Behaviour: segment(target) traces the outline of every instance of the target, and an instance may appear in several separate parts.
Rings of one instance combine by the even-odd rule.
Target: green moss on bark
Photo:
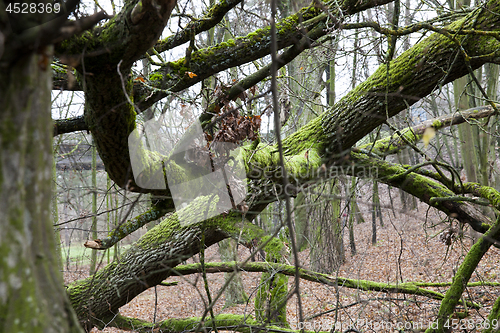
[[[459,267],[453,278],[452,284],[446,293],[444,298],[441,303],[438,315],[435,321],[437,327],[429,327],[426,331],[426,333],[437,332],[443,332],[447,331],[445,326],[449,321],[454,312],[456,307],[459,302],[471,276],[484,255],[493,244],[491,240],[500,237],[500,219],[497,219],[496,223],[472,246]]]

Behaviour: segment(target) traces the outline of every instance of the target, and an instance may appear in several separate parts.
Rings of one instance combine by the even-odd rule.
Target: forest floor
[[[392,284],[404,282],[450,282],[471,244],[471,239],[468,232],[457,238],[448,247],[439,236],[450,224],[442,222],[445,216],[429,209],[425,204],[419,204],[417,209],[405,213],[391,207],[382,208],[384,227],[377,225],[377,241],[375,245],[371,244],[372,231],[370,205],[361,205],[361,209],[367,222],[355,226],[356,254],[352,255],[349,250],[348,232],[345,233],[345,261],[333,275],[346,278],[367,280]],[[414,332],[427,327],[435,318],[441,302],[429,298],[398,293],[373,292],[350,289],[340,286],[336,288],[313,282],[300,280],[300,292],[304,319],[329,311],[329,313],[307,320],[303,327],[308,330],[329,331],[333,326],[342,331],[352,326],[362,332],[397,332],[396,327],[402,327],[404,332]],[[122,315],[143,319],[148,321],[190,317],[203,315],[207,298],[201,274],[182,277],[171,277],[166,282],[179,281],[177,286],[159,286],[148,290],[120,309]],[[467,332],[480,332],[484,326],[484,321],[500,291],[500,287],[472,287],[465,290],[464,297],[484,305],[482,309],[469,311],[468,316],[460,322],[453,321],[454,331]],[[225,296],[221,296],[214,308],[214,313],[254,314],[253,302],[260,279],[261,273],[242,273],[243,285],[251,301],[225,308]],[[500,250],[492,247],[481,262],[470,281],[500,282]],[[296,295],[287,304],[287,318],[292,328],[300,327]],[[211,296],[217,295],[224,283],[224,274],[208,274]],[[219,261],[218,246],[214,245],[206,250],[206,262]],[[86,273],[81,271],[65,272],[66,282],[85,277]],[[309,251],[305,250],[299,254],[301,267],[309,268],[310,260]],[[242,261],[248,257],[249,249],[239,246],[239,256]],[[445,294],[447,287],[427,287]],[[289,277],[289,291],[293,288],[295,278]],[[105,328],[102,332],[123,332],[113,328]],[[461,305],[456,311],[465,311]],[[101,332],[95,328],[92,332]]]

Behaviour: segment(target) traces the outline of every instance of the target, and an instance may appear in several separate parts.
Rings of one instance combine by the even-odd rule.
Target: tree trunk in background
[[[394,5],[391,3],[388,4],[387,19],[393,29],[397,29],[399,24],[400,6],[399,0],[395,0]],[[416,202],[415,198],[399,188],[399,190],[403,211],[412,210],[416,208]],[[398,128],[403,128],[408,127],[408,117],[411,121],[412,116],[411,112],[411,108],[409,108],[394,117]],[[388,44],[386,58],[386,63],[389,68],[390,61],[394,58],[396,49],[397,37],[388,35]],[[398,159],[400,164],[410,165],[410,157],[408,149],[404,149],[398,153]],[[403,43],[403,50],[405,51],[409,49],[409,45]],[[405,23],[409,25],[409,22]]]
[[[304,87],[311,87],[307,83],[307,75],[304,74],[304,69],[311,65],[308,60],[309,53],[305,52],[292,61],[286,66],[289,78],[288,81],[288,89],[290,92],[289,100],[291,107],[292,116],[294,116],[293,124],[289,124],[293,131],[294,131],[306,124],[315,117],[305,104],[308,93]],[[301,251],[309,247],[309,234],[311,221],[309,214],[310,209],[306,206],[307,200],[307,195],[301,192],[297,196],[294,200],[294,219],[293,219],[295,230],[297,248]],[[283,12],[290,9],[294,4],[292,1],[288,1],[286,6],[283,6]],[[295,5],[299,5],[298,1]]]
[[[272,219],[273,213],[273,203],[271,203],[259,214],[261,225],[260,227],[268,233],[273,229]]]
[[[95,144],[94,145],[92,141],[92,162],[91,167],[92,189],[92,216],[91,233],[94,240],[98,238],[97,229],[97,174],[96,176],[97,171],[96,162],[97,156],[97,152]],[[91,258],[90,265],[89,274],[92,275],[96,272],[97,262],[97,251],[91,251]]]
[[[340,181],[340,176],[334,185],[333,184],[332,194],[338,198],[332,201],[332,218],[331,222],[333,223],[332,242],[331,244],[332,248],[331,250],[327,252],[330,260],[329,260],[331,264],[329,268],[331,274],[332,270],[337,270],[344,261],[345,259],[345,253],[343,239],[344,230],[345,226],[343,222],[344,220],[342,216],[341,206],[342,202],[341,200]]]
[[[350,209],[349,210],[348,219],[349,237],[349,241],[351,253],[352,257],[357,253],[356,249],[354,231],[354,223],[356,212],[356,192],[357,182],[356,177],[351,177],[351,182],[350,193],[346,196],[350,199],[349,205]]]
[[[377,241],[377,235],[376,218],[378,211],[379,202],[378,189],[378,183],[377,181],[373,181],[372,202],[372,236],[371,241],[372,245],[375,245]]]
[[[341,214],[341,206],[339,177],[336,181],[329,184],[325,184],[325,188],[329,189],[329,195],[337,198],[333,200],[324,200],[322,203],[323,206],[315,205],[316,208],[313,214],[316,216],[313,228],[311,250],[310,254],[311,266],[314,271],[330,274],[337,269],[344,262],[345,254],[343,243],[343,224]]]
[[[254,302],[255,306],[255,316],[258,321],[263,322],[268,322],[279,326],[288,327],[286,305],[286,301],[288,293],[288,276],[278,273],[270,268],[270,271],[262,274]],[[267,214],[259,214],[267,219],[267,225],[270,225],[270,229],[265,230],[268,235],[273,233],[283,225],[282,220],[283,218],[281,201],[277,201],[267,207]],[[287,255],[281,245],[281,247],[267,252],[265,260],[271,262],[280,263],[284,263]],[[260,254],[256,254],[257,259]]]
[[[58,268],[61,272],[63,269],[63,262],[61,233],[61,229],[56,227],[55,232],[56,242],[55,242],[58,261]],[[58,196],[56,192],[54,187],[52,190],[52,219],[53,225],[57,225],[59,221],[58,200]],[[52,165],[52,184],[56,184],[57,176],[56,171],[57,173],[56,166],[56,160],[57,159],[53,158]]]
[[[480,145],[474,132],[476,131],[470,123],[465,123],[458,126],[461,148],[462,164],[465,170],[467,181],[472,182],[477,182],[477,168],[479,161],[476,152],[478,148],[474,145]],[[453,82],[455,110],[465,110],[474,105],[473,97],[468,95],[467,88],[467,83],[469,76],[461,77]],[[469,0],[457,0],[455,4],[455,8],[467,7],[471,5]]]
[[[288,327],[286,307],[287,309],[288,283],[288,276],[277,273],[277,271],[270,269],[269,272],[263,273],[262,274],[258,290],[255,299],[255,317],[260,322],[265,322],[284,327]],[[285,263],[284,259],[286,255],[283,248],[278,248],[273,251],[275,252],[269,251],[266,254],[266,260],[270,262]]]
[[[296,239],[297,248],[301,251],[309,247],[308,236],[309,217],[308,210],[306,206],[306,198],[305,194],[301,192],[297,196],[294,200],[294,220]]]
[[[458,126],[461,146],[462,163],[466,173],[467,181],[472,182],[477,182],[477,172],[478,160],[476,151],[478,142],[474,140],[475,136],[473,132],[473,126],[467,123],[465,123]],[[465,90],[467,83],[467,78],[464,77],[457,80],[453,83],[455,103],[456,109],[461,110],[469,109],[470,105],[468,96]]]
[[[481,177],[484,185],[497,188],[498,180],[498,173],[496,172],[494,176],[491,175],[492,171],[497,169],[495,167],[496,155],[496,140],[492,140],[491,135],[481,135],[482,142],[482,146],[488,149],[488,152],[486,153],[481,161]],[[490,100],[496,101],[498,96],[498,85],[500,68],[499,65],[493,64],[486,64],[485,67],[487,82],[487,94]],[[493,115],[489,121],[486,128],[488,133],[496,133],[498,126],[498,115]],[[492,164],[489,163],[490,160]]]
[[[458,133],[459,135],[462,161],[462,165],[465,170],[466,181],[475,183],[479,181],[479,176],[480,161],[479,156],[481,155],[479,138],[477,126],[465,123],[458,126]],[[470,89],[470,85],[467,85],[468,76],[456,80],[453,84],[454,92],[454,101],[456,110],[464,110],[475,105],[473,98],[469,96]],[[478,236],[472,229],[471,232],[471,245],[477,240]]]
[[[451,144],[450,141],[449,136],[443,135],[438,131],[436,134],[436,147],[440,147],[444,144],[450,163],[451,167],[458,169],[459,165],[458,166],[459,161],[457,157],[458,152],[457,145],[457,140],[452,140]],[[430,97],[430,103],[432,110],[432,114],[434,118],[440,117],[441,113],[437,104],[436,98],[433,94]],[[454,132],[455,128],[450,128],[450,131],[454,139],[455,137]],[[450,108],[450,112],[454,111]],[[453,145],[453,151],[451,146],[451,145]]]
[[[241,274],[236,271],[231,273],[224,273],[225,282],[227,282],[230,278],[231,280],[224,292],[225,298],[225,307],[230,307],[236,304],[242,304],[247,303],[248,297],[244,289]],[[237,242],[233,239],[227,239],[218,243],[219,245],[219,252],[221,257],[221,261],[239,261],[237,257]]]
[[[0,100],[2,120],[0,124],[0,211],[2,226],[0,234],[0,251],[2,260],[0,262],[0,332],[82,332],[81,328],[70,304],[64,288],[62,276],[58,268],[58,258],[50,209],[51,204],[52,170],[52,143],[51,98],[52,72],[49,66],[44,66],[47,56],[42,52],[51,52],[50,47],[37,54],[24,56],[7,67],[0,69]]]
[[[415,197],[400,189],[399,188],[400,197],[402,204],[402,208],[403,212],[410,210],[415,210],[417,206],[416,198]],[[399,164],[408,165],[412,164],[410,160],[410,155],[409,148],[401,150],[397,155]],[[408,127],[402,122],[399,123],[399,128],[403,128]]]
[[[352,176],[351,197],[351,208],[349,212],[349,231],[351,246],[351,250],[355,253],[354,234],[353,225],[350,224],[355,216],[358,223],[363,223],[364,219],[360,210],[357,203],[357,198],[356,194],[357,182],[356,177]],[[358,61],[359,35],[359,31],[360,30],[356,29],[354,39],[353,61],[352,64],[351,89],[355,88],[357,83]],[[356,21],[358,24],[360,20],[360,16],[359,12],[356,16]]]

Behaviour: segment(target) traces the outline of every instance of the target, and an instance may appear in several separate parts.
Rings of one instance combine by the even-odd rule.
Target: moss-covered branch
[[[452,284],[446,293],[444,298],[441,303],[438,315],[436,320],[437,328],[431,327],[426,330],[426,333],[435,332],[445,332],[445,327],[460,300],[470,278],[481,260],[495,240],[499,239],[500,235],[500,219],[497,219],[496,223],[473,245],[465,257],[454,276]]]
[[[202,124],[210,120],[215,109],[218,105],[220,107],[223,100],[232,100],[244,91],[250,88],[263,80],[270,75],[271,65],[270,63],[257,71],[247,76],[232,86],[224,95],[220,97],[207,108],[199,119]],[[305,50],[313,46],[313,42],[324,35],[325,24],[321,22],[316,26],[297,42],[292,46],[283,52],[280,56],[280,60],[277,66],[278,69],[289,63]],[[138,106],[141,110],[149,107],[159,100],[167,96],[167,91],[158,91],[154,92],[150,91],[149,87],[142,85],[138,85],[134,87],[134,95],[139,101]]]
[[[212,273],[231,272],[236,270],[244,272],[262,272],[266,270],[273,269],[279,271],[291,276],[295,267],[290,265],[286,265],[277,263],[261,262],[255,262],[242,264],[237,262],[217,262],[213,263],[205,263],[207,273]],[[334,281],[341,281],[337,284],[341,284],[347,288],[357,288],[355,281],[360,281],[360,280],[340,278],[338,277],[335,278],[328,275],[315,272],[310,270],[302,269],[301,271],[301,278],[313,282],[328,284],[334,283]],[[176,273],[180,275],[188,275],[202,272],[199,264],[189,264],[187,265],[180,265],[175,268]],[[446,287],[451,285],[451,282],[443,282],[439,283],[435,282],[410,282],[409,284],[419,287]],[[500,287],[500,282],[484,281],[478,281],[476,282],[469,282],[466,287],[482,287],[487,286],[496,287]],[[344,283],[345,281],[349,281],[349,283]]]
[[[464,182],[456,183],[440,174],[436,172],[432,172],[428,170],[418,168],[418,169],[412,171],[440,182],[443,184],[457,195],[470,194],[488,201],[479,200],[475,198],[456,197],[450,196],[450,200],[459,201],[465,201],[474,202],[480,205],[485,205],[493,207],[498,210],[500,210],[500,193],[496,189],[489,186],[485,186],[478,183],[470,182]],[[435,202],[444,200],[444,198],[434,198]]]
[[[148,333],[154,331],[160,331],[164,333],[172,333],[191,332],[197,329],[197,331],[213,331],[215,326],[218,330],[239,332],[243,333],[262,332],[287,333],[297,333],[301,332],[310,333],[334,333],[338,331],[310,331],[296,330],[270,325],[263,325],[250,316],[231,314],[221,314],[214,317],[215,322],[211,319],[206,319],[202,321],[202,318],[196,317],[177,319],[168,319],[155,324],[134,318],[126,317],[119,315],[106,325],[136,332],[141,332]]]
[[[369,143],[356,147],[359,149],[367,150],[374,154],[384,156],[397,153],[401,149],[405,147],[410,143],[415,144],[422,139],[422,136],[427,128],[431,127],[438,130],[454,125],[457,125],[475,119],[481,119],[491,116],[495,111],[492,106],[482,106],[451,114],[444,115],[437,118],[425,121],[413,127],[406,128],[400,131],[401,136],[397,133],[385,138],[378,140],[373,143]]]
[[[463,189],[465,193],[470,193],[474,195],[488,200],[493,207],[500,211],[500,193],[494,188],[488,186],[484,186],[480,184],[471,182],[463,183]],[[460,188],[457,184],[457,191],[460,191]]]
[[[443,294],[432,290],[421,288],[419,283],[408,282],[396,284],[391,284],[383,282],[379,282],[336,277],[300,268],[299,273],[301,278],[305,280],[325,284],[331,286],[338,286],[343,288],[356,289],[366,291],[374,291],[388,293],[399,293],[415,295],[440,300],[444,298]],[[205,269],[207,273],[233,272],[236,270],[246,272],[266,272],[270,270],[284,275],[295,276],[295,266],[277,263],[265,262],[254,262],[241,265],[237,262],[205,263]],[[200,273],[202,269],[200,264],[191,264],[187,265],[180,265],[175,268],[176,273],[180,275],[187,275],[196,273]],[[468,302],[468,306],[479,308],[479,304],[472,303]],[[445,286],[439,283],[437,286]]]
[[[407,169],[400,165],[391,163],[368,155],[361,152],[352,151],[350,155],[349,161],[353,163],[352,168],[352,173],[363,178],[368,174],[389,185],[397,187],[415,196],[424,202],[434,207],[455,218],[460,222],[468,224],[475,230],[481,233],[486,232],[490,226],[491,220],[479,210],[470,204],[465,202],[449,201],[438,201],[431,204],[431,198],[439,198],[454,197],[456,194],[442,183],[419,174],[415,172],[407,173]]]
[[[129,220],[122,223],[110,232],[106,238],[102,239],[97,239],[85,242],[84,246],[96,250],[106,250],[133,232],[150,222],[157,220],[166,214],[175,210],[172,201],[161,200],[152,204],[152,207],[147,211]]]
[[[500,282],[488,281],[478,281],[474,282],[469,282],[467,283],[467,287],[484,287],[488,286],[493,287],[500,287]],[[453,282],[445,282],[441,283],[433,282],[415,282],[414,284],[420,287],[446,287],[450,286]]]
[[[192,36],[208,30],[212,28],[221,21],[226,14],[239,3],[243,0],[220,0],[206,11],[200,18],[194,18],[180,31],[174,35],[166,37],[166,38],[157,42],[154,46],[155,51],[159,53],[166,51],[183,44],[189,41]],[[154,51],[151,50],[147,52],[152,55]]]
[[[83,116],[79,116],[74,118],[66,119],[58,119],[54,121],[54,125],[53,136],[56,136],[61,134],[70,133],[78,131],[88,130],[87,124],[86,126]]]
[[[496,332],[498,333],[500,329],[500,297],[498,297],[495,302],[489,314],[485,323],[489,323],[489,327],[484,326],[485,328],[486,329],[482,332],[485,333],[491,333]]]
[[[152,72],[149,77],[150,87],[177,92],[185,89],[223,70],[250,62],[270,54],[271,33],[270,26],[257,30],[245,36],[232,39],[214,46],[192,52],[189,59],[183,58],[168,63],[162,68]],[[276,26],[277,32],[277,48],[282,49],[291,45],[298,41],[311,29],[318,23],[317,17],[323,12],[320,8],[310,6],[277,22]],[[197,76],[190,76],[185,72],[192,72]],[[142,96],[147,96],[146,91],[140,92]],[[158,97],[154,96],[149,97],[158,100]],[[323,21],[327,17],[322,17]]]
[[[374,178],[389,185],[397,187],[415,196],[424,202],[455,218],[462,223],[468,224],[475,230],[481,233],[485,232],[490,228],[491,220],[479,209],[468,202],[445,200],[463,192],[459,184],[450,185],[448,179],[434,178],[429,178],[424,170],[418,169],[410,171],[403,166],[391,163],[365,153],[354,148],[345,164],[326,168],[316,148],[312,142],[310,148],[296,155],[290,156],[286,159],[285,163],[289,176],[290,185],[287,189],[280,189],[281,193],[285,190],[292,196],[301,191],[307,191],[308,186],[312,183],[341,175],[352,175],[363,178]],[[251,179],[259,179],[263,178],[274,182],[279,183],[281,174],[276,167],[277,165],[276,154],[272,154],[272,148],[259,145],[256,151],[249,149],[244,151],[248,165],[247,173]],[[492,188],[474,184],[464,183],[464,193],[471,193],[489,200],[494,207],[500,201],[500,194]],[[263,188],[255,187],[255,196],[263,195],[270,188]],[[303,131],[304,140],[315,133]],[[445,198],[436,200],[431,203],[431,198]]]
[[[149,78],[149,85],[138,86],[135,93],[135,100],[140,101],[146,100],[157,101],[166,96],[166,90],[176,92],[187,88],[223,70],[249,62],[270,54],[271,32],[270,26],[257,30],[245,36],[224,42],[212,47],[192,52],[189,59],[183,58],[169,63],[162,68],[152,72]],[[333,17],[341,17],[340,13],[351,15],[366,9],[384,4],[393,0],[380,0],[356,1],[346,0],[341,3],[340,8],[332,8],[329,13],[324,13],[324,9],[329,9],[326,5],[321,8],[313,5],[302,9],[297,13],[289,16],[277,22],[276,27],[277,34],[276,41],[278,50],[297,44],[303,37],[319,23]],[[314,34],[314,38],[310,37],[310,43],[327,34],[328,29],[322,29]],[[334,26],[339,27],[340,21],[332,22]],[[196,76],[189,75],[185,72],[193,72]],[[261,81],[268,75],[260,77]]]

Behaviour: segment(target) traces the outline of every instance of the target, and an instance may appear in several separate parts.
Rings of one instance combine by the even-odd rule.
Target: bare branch
[[[160,200],[152,204],[152,207],[147,211],[127,221],[124,221],[111,231],[105,239],[97,239],[85,242],[84,246],[96,250],[106,250],[127,236],[150,222],[157,220],[166,215],[167,213],[175,210],[171,201]]]
[[[187,26],[177,33],[162,40],[157,42],[154,46],[155,51],[160,53],[181,45],[189,41],[192,36],[208,30],[212,28],[221,21],[225,14],[228,12],[238,4],[242,2],[242,0],[221,0],[207,10],[201,18],[191,20]],[[148,54],[152,55],[153,51],[149,49]]]
[[[385,138],[378,140],[375,142],[362,145],[355,149],[367,150],[374,154],[385,156],[396,153],[411,143],[414,144],[421,140],[424,133],[427,128],[431,127],[438,130],[454,125],[457,125],[474,119],[476,120],[492,116],[495,112],[492,106],[481,106],[458,112],[457,113],[444,115],[440,117],[425,121],[413,127],[400,130],[401,136],[397,133]]]
[[[60,27],[59,32],[51,41],[50,44],[58,43],[75,35],[77,35],[89,29],[90,29],[103,19],[109,19],[113,16],[109,16],[104,12],[102,11],[95,14],[73,21],[67,21],[64,25]]]
[[[80,131],[84,131],[88,129],[83,116],[78,116],[78,117],[67,119],[58,119],[54,121],[54,127],[53,136]]]

